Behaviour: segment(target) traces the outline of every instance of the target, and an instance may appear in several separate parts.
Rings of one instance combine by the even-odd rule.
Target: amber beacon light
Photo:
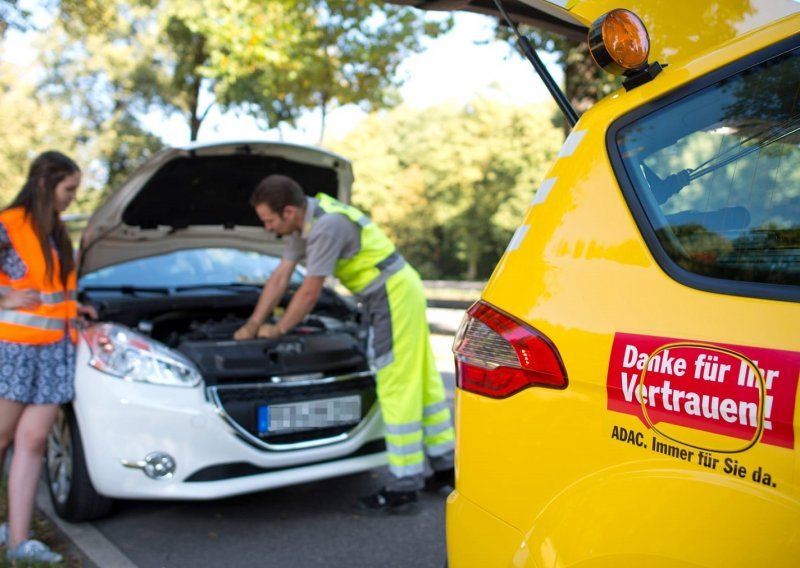
[[[661,71],[661,67],[657,62],[648,66],[648,58],[650,50],[650,41],[645,25],[637,15],[627,9],[615,9],[596,19],[589,28],[588,39],[590,53],[595,62],[606,71],[615,75],[625,74],[628,78],[623,85],[629,90],[654,78]]]

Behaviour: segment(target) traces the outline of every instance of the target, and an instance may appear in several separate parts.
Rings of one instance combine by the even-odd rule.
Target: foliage
[[[147,96],[138,96],[141,91],[155,92],[152,66],[137,59],[137,48],[127,35],[133,32],[130,25],[120,23],[116,16],[108,13],[106,4],[87,1],[84,7],[95,10],[91,26],[83,26],[80,21],[69,18],[56,19],[50,26],[28,38],[37,53],[38,97],[43,103],[57,110],[61,123],[69,124],[72,138],[68,146],[80,148],[80,153],[72,153],[84,168],[86,189],[80,192],[75,209],[91,211],[120,180],[124,178],[143,161],[163,146],[163,142],[140,125],[138,116],[150,108]],[[112,43],[89,32],[95,27],[104,29]],[[69,6],[69,0],[65,0],[63,6]]]
[[[621,86],[622,79],[606,73],[595,64],[590,55],[586,41],[578,42],[555,33],[524,25],[519,27],[521,33],[526,36],[536,50],[557,54],[557,63],[564,71],[564,92],[579,116],[596,102]],[[499,22],[495,32],[497,37],[514,45],[517,39],[503,22]],[[559,123],[569,132],[569,128],[561,117]]]
[[[80,160],[80,156],[76,142],[77,132],[71,124],[62,118],[57,107],[48,103],[39,96],[33,83],[25,78],[17,67],[9,63],[0,63],[0,141],[0,208],[5,207],[21,188],[27,175],[28,168],[33,158],[41,152],[50,149],[60,150]],[[0,56],[4,56],[5,52],[0,49]],[[7,57],[0,57],[1,61],[5,61]]]
[[[0,200],[7,200],[19,189],[30,159],[42,149],[55,148],[74,156],[84,167],[88,186],[97,190],[80,192],[76,208],[87,212],[136,167],[164,145],[162,141],[148,130],[144,117],[182,115],[194,141],[206,115],[215,104],[224,111],[245,112],[260,119],[265,128],[292,123],[304,112],[318,107],[326,111],[343,104],[357,103],[367,110],[396,104],[397,66],[411,52],[420,50],[422,37],[439,35],[453,24],[450,18],[427,23],[416,10],[387,5],[375,0],[210,0],[200,3],[183,0],[41,0],[55,16],[50,23],[38,18],[39,29],[29,23],[30,15],[18,6],[17,0],[0,0],[0,33],[8,23],[18,30],[27,29],[26,39],[38,52],[32,69],[14,69],[8,53],[0,77],[5,148],[0,151],[4,167],[0,176]]]
[[[92,74],[101,73],[107,85],[123,88],[110,98],[119,104],[137,103],[147,109],[157,108],[165,114],[180,113],[186,118],[194,141],[204,118],[215,103],[224,111],[244,112],[260,119],[266,128],[293,123],[307,110],[322,108],[324,112],[339,105],[358,103],[367,109],[388,107],[396,103],[397,67],[407,54],[421,49],[421,36],[435,36],[451,27],[451,19],[429,24],[414,10],[371,0],[210,0],[201,3],[185,0],[61,0],[61,23],[71,41],[83,44],[78,51],[90,66]],[[73,73],[63,85],[70,91],[86,80],[86,75]]]
[[[29,25],[30,11],[19,6],[19,0],[0,0],[0,37],[4,37],[9,28],[14,29],[23,30],[27,29]]]
[[[479,98],[465,106],[445,105],[419,110],[403,107],[384,114],[373,114],[342,140],[332,144],[333,149],[353,159],[356,176],[352,200],[390,233],[401,251],[426,279],[465,278],[471,280],[487,277],[501,255],[552,158],[563,140],[561,132],[551,123],[551,107],[515,107]]]

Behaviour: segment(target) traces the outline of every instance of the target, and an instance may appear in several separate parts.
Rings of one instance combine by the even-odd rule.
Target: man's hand
[[[233,336],[235,340],[244,340],[251,339],[255,338],[259,328],[258,324],[254,321],[248,319],[246,323],[235,332]]]
[[[271,324],[264,324],[259,327],[257,334],[259,338],[264,338],[273,339],[278,338],[283,334],[277,325]]]

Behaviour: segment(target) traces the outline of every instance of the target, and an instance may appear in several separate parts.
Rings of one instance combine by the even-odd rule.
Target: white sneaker
[[[56,553],[43,543],[37,540],[25,540],[13,549],[9,549],[6,554],[7,559],[13,561],[19,560],[35,562],[50,563],[57,563],[62,561],[62,555]]]

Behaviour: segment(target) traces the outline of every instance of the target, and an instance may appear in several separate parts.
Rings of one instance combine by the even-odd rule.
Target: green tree
[[[486,278],[494,267],[563,139],[562,132],[551,123],[552,108],[548,106],[515,107],[485,99],[478,99],[465,106],[443,105],[422,110],[401,107],[388,113],[371,115],[344,139],[333,144],[333,149],[353,159],[356,176],[353,193],[354,203],[365,210],[391,234],[401,251],[426,278]]]
[[[4,37],[7,31],[11,29],[25,30],[29,27],[30,11],[19,6],[19,0],[0,0],[0,37]]]
[[[536,51],[556,54],[556,62],[563,71],[564,81],[564,93],[579,116],[596,102],[622,85],[622,78],[608,74],[597,66],[589,53],[587,42],[579,41],[551,32],[524,25],[520,27],[520,33],[526,36]],[[516,38],[504,22],[498,22],[495,36],[508,42],[516,53],[523,58],[515,46]],[[560,114],[558,121],[567,134],[570,128]],[[535,72],[532,67],[530,72]]]
[[[203,121],[212,106],[254,116],[267,128],[294,123],[305,111],[322,108],[323,114],[339,105],[358,103],[366,109],[387,107],[396,103],[397,67],[408,54],[421,49],[422,36],[435,36],[451,27],[451,20],[427,22],[413,9],[388,5],[376,0],[213,0],[198,2],[186,0],[61,0],[61,23],[72,45],[77,41],[82,47],[75,51],[88,61],[93,73],[102,71],[108,83],[117,84],[128,78],[124,98],[111,94],[120,104],[139,104],[151,110],[157,108],[166,114],[181,113],[187,120],[192,141],[196,139]],[[102,64],[111,53],[124,54],[130,61],[120,66]],[[65,86],[69,91],[86,79],[78,73]]]
[[[86,157],[81,151],[77,143],[78,133],[73,124],[63,118],[58,107],[40,96],[34,83],[15,65],[9,62],[5,49],[0,49],[0,208],[5,207],[21,188],[32,160],[40,152],[51,149],[60,150],[80,160]]]
[[[79,133],[80,146],[87,157],[86,164],[91,169],[92,179],[98,191],[79,193],[79,207],[88,212],[144,160],[163,147],[163,142],[140,124],[140,116],[152,108],[158,82],[156,70],[147,62],[136,57],[139,51],[149,51],[129,37],[135,33],[130,22],[125,22],[110,10],[108,3],[88,0],[82,4],[96,16],[87,24],[63,14],[29,40],[38,53],[38,62],[43,67],[39,88],[40,96],[60,106],[62,117],[70,122]],[[148,10],[141,6],[130,20],[146,17]],[[103,29],[106,36],[92,34],[93,29]],[[70,0],[64,0],[61,8],[68,9]]]

